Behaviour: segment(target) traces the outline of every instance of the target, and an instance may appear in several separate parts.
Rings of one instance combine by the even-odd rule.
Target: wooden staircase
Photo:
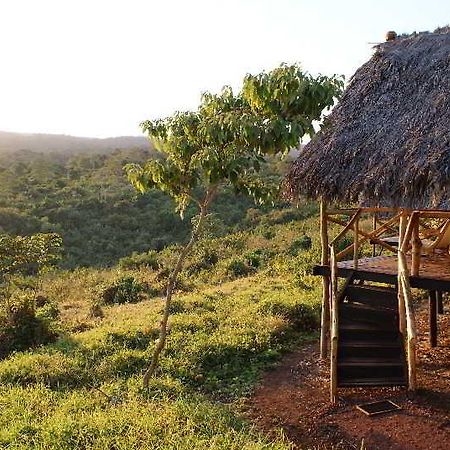
[[[403,340],[398,328],[398,309],[397,290],[393,288],[356,284],[350,279],[341,295],[338,310],[338,326],[339,334],[337,352],[337,387],[367,386],[407,386],[407,373]]]

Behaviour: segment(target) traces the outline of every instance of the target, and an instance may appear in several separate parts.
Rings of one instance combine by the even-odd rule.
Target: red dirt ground
[[[295,448],[379,450],[450,450],[450,321],[449,306],[447,303],[445,315],[439,317],[439,336],[438,347],[431,349],[428,343],[426,310],[418,313],[419,342],[418,391],[415,397],[409,399],[405,388],[353,389],[339,389],[339,403],[333,407],[329,401],[329,380],[328,363],[319,363],[318,344],[307,346],[285,357],[279,366],[265,375],[261,383],[247,403],[246,408],[248,417],[262,429],[270,433],[281,427]],[[400,411],[378,416],[368,417],[355,408],[356,404],[388,398],[402,407]]]

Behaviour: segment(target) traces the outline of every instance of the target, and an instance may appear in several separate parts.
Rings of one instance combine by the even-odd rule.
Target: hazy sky
[[[59,133],[100,137],[140,133],[139,124],[142,120],[167,115],[175,111],[195,108],[203,90],[218,91],[225,83],[237,87],[245,74],[272,68],[283,62],[300,62],[304,69],[312,73],[341,73],[349,76],[372,54],[371,43],[383,41],[386,30],[394,30],[399,33],[433,29],[450,23],[450,0],[196,0],[27,0],[0,0],[0,130]]]

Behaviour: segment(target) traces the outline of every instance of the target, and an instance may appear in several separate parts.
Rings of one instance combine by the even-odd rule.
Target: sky
[[[0,0],[0,130],[7,131],[53,133],[98,137],[141,134],[139,124],[142,120],[163,117],[179,110],[196,109],[203,91],[218,92],[224,84],[238,89],[245,74],[269,70],[283,63],[300,63],[303,69],[313,74],[343,74],[348,78],[373,54],[372,43],[382,42],[387,31],[394,30],[398,33],[431,30],[450,23],[450,0],[442,0],[140,0]]]

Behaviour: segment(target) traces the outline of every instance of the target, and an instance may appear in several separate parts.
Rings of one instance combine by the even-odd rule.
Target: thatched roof
[[[309,198],[322,197],[330,202],[355,203],[390,206],[429,207],[449,206],[450,202],[450,28],[446,27],[431,33],[422,33],[404,36],[377,46],[374,56],[355,73],[341,100],[331,113],[324,128],[304,148],[292,166],[285,182],[285,193],[291,200],[303,195]]]

